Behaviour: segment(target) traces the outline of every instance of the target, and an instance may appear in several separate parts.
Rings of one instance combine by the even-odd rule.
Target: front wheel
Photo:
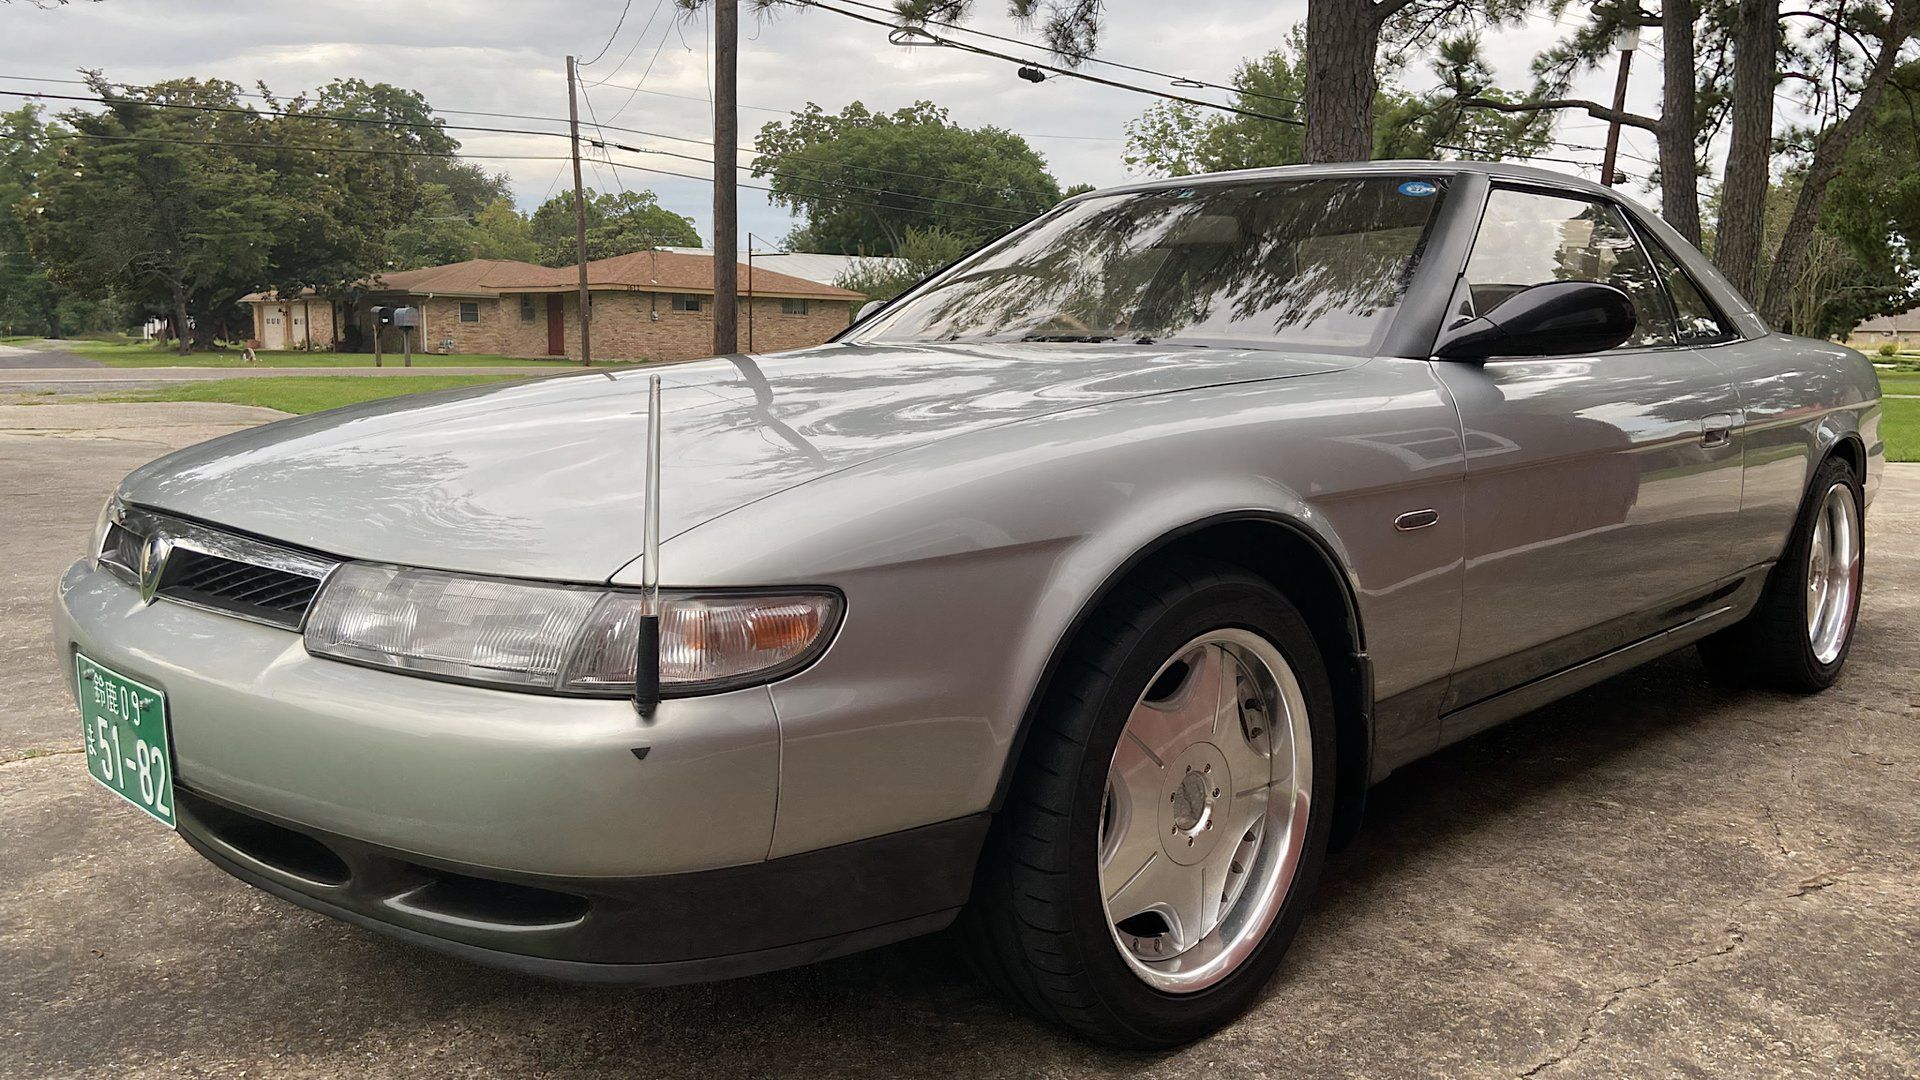
[[[1327,845],[1333,802],[1334,740],[1330,683],[1312,633],[1298,611],[1268,583],[1225,564],[1156,575],[1120,591],[1075,643],[1038,720],[995,832],[967,926],[979,966],[1010,996],[1049,1018],[1109,1045],[1151,1049],[1189,1042],[1235,1017],[1255,999],[1297,929]]]
[[[1851,645],[1861,597],[1865,537],[1859,479],[1845,459],[1830,458],[1818,469],[1782,559],[1773,570],[1756,610],[1740,623],[1700,642],[1701,657],[1715,673],[1739,683],[1762,683],[1793,692],[1809,693],[1825,689],[1837,679]]]

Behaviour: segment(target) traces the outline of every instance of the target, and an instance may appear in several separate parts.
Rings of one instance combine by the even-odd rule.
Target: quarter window
[[[476,323],[480,321],[479,306],[478,302],[461,302],[460,307],[459,321],[463,323]]]
[[[1725,340],[1730,336],[1725,323],[1691,278],[1672,256],[1655,240],[1650,240],[1648,248],[1657,270],[1664,281],[1675,310],[1677,335],[1680,343],[1692,345],[1713,343]]]
[[[1466,293],[1460,314],[1471,316],[1484,315],[1515,294],[1531,286],[1558,281],[1593,281],[1619,287],[1633,301],[1637,328],[1621,348],[1674,345],[1673,315],[1661,282],[1617,207],[1604,202],[1502,188],[1492,190],[1465,274]]]

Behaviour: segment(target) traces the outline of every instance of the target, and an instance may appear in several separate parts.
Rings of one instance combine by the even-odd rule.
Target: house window
[[[789,315],[806,315],[808,311],[808,301],[804,299],[781,299],[781,313]]]
[[[672,298],[672,310],[682,312],[699,312],[702,308],[702,297],[676,293]]]
[[[461,323],[476,323],[480,322],[479,306],[478,302],[461,302],[460,307],[460,313],[459,318]]]
[[[521,322],[535,322],[536,314],[535,304],[532,295],[521,295],[519,308]]]

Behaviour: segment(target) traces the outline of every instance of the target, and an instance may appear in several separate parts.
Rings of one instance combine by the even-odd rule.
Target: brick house
[[[254,313],[254,336],[264,348],[334,347],[370,352],[373,305],[406,305],[420,308],[422,326],[413,339],[416,352],[450,354],[493,354],[538,358],[579,356],[578,266],[552,268],[508,260],[471,260],[447,265],[381,274],[358,302],[332,301],[310,295],[282,298],[261,292],[244,297]],[[587,263],[596,358],[675,360],[712,355],[712,256],[663,251],[643,251]],[[846,327],[863,296],[837,287],[760,268],[739,267],[739,342],[746,351],[771,352],[819,344]],[[399,331],[382,330],[381,347],[390,353],[401,350]]]
[[[1865,351],[1871,351],[1890,343],[1903,350],[1920,346],[1920,309],[1903,313],[1875,316],[1857,325],[1844,339],[1848,346]]]

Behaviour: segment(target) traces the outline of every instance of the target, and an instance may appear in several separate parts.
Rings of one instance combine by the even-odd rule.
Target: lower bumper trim
[[[662,985],[736,977],[806,964],[937,931],[952,922],[966,901],[989,816],[982,814],[747,866],[637,878],[560,878],[448,863],[316,831],[180,788],[176,793],[180,833],[195,850],[229,874],[292,903],[408,942],[488,966],[565,981]],[[346,872],[315,875],[311,858],[288,859],[283,849],[324,849]]]

